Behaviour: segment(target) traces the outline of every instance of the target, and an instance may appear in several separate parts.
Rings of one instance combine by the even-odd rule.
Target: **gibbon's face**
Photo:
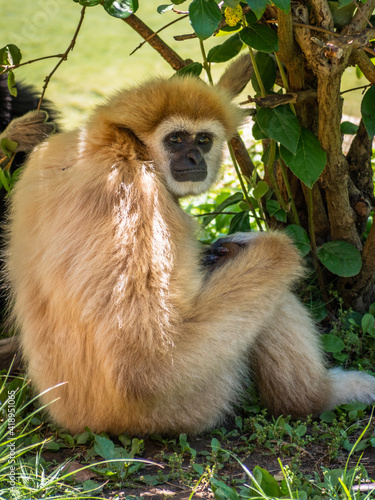
[[[178,117],[170,117],[159,125],[149,142],[156,169],[162,173],[167,186],[172,193],[179,197],[203,193],[213,184],[217,177],[221,163],[223,146],[225,141],[225,129],[218,120],[194,120]]]

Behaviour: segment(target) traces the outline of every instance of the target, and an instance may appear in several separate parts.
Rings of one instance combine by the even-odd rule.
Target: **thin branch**
[[[189,16],[187,15],[182,15],[184,16],[180,17],[169,23],[164,26],[149,36],[149,37],[139,44],[139,46],[134,49],[130,54],[131,55],[132,55],[138,50],[146,43],[149,43],[151,39],[152,38],[165,29],[178,22],[182,20],[187,17]]]
[[[68,47],[65,52],[61,57],[59,61],[51,72],[45,79],[45,83],[43,87],[41,96],[38,105],[38,110],[39,110],[42,102],[49,83],[52,77],[62,63],[67,60],[69,52],[73,50],[80,30],[82,26],[85,14],[86,7],[82,7],[81,13],[79,21],[76,29],[72,39]]]
[[[176,72],[181,69],[191,62],[191,60],[184,60],[170,47],[151,29],[142,21],[134,14],[122,20],[127,24],[133,29],[157,51],[170,65]]]
[[[312,89],[296,92],[290,92],[283,94],[271,94],[264,97],[253,97],[248,96],[248,100],[240,103],[242,105],[250,103],[256,103],[258,106],[268,108],[274,108],[281,105],[290,104],[295,104],[304,102],[316,99],[317,95],[317,91]]]
[[[375,84],[375,66],[367,55],[363,52],[353,51],[351,58],[354,64],[358,65],[364,75],[371,84]]]
[[[9,70],[17,69],[18,68],[32,63],[51,58],[61,58],[65,55],[61,54],[56,54],[54,55],[46,56],[27,61],[22,63],[11,65],[0,65],[0,67],[4,68],[4,70],[0,74],[2,74]]]
[[[340,95],[342,95],[348,92],[359,90],[366,89],[372,86],[371,84],[367,84],[362,86],[349,89],[340,92]]]
[[[342,30],[342,34],[349,35],[347,34],[352,34],[361,32],[369,23],[368,21],[373,12],[375,8],[375,0],[367,0],[367,2],[362,4],[358,7],[356,12],[351,22]]]

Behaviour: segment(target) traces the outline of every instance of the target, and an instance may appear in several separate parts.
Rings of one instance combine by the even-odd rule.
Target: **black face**
[[[207,165],[204,156],[211,150],[213,138],[211,133],[201,132],[194,135],[182,130],[170,133],[163,141],[166,148],[169,152],[171,157],[170,163],[171,173],[174,179],[179,182],[185,182],[189,181],[196,182],[200,182],[205,180],[207,176]]]

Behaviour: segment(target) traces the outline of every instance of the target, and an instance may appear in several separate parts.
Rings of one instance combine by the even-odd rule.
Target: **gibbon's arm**
[[[265,233],[238,233],[222,240],[230,242],[240,243],[234,257],[226,260],[220,265],[207,270],[207,276],[203,287],[192,310],[195,318],[204,315],[211,317],[220,317],[221,311],[228,313],[229,299],[235,311],[237,306],[241,308],[247,305],[254,309],[254,322],[257,318],[256,312],[257,306],[272,311],[273,305],[282,295],[286,293],[303,274],[303,269],[301,259],[295,246],[287,236],[279,232],[269,232]]]

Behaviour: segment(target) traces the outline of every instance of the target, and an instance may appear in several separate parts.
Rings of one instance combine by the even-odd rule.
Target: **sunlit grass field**
[[[146,44],[132,56],[128,55],[141,43],[142,39],[125,23],[106,14],[101,5],[86,9],[85,20],[74,50],[60,67],[49,84],[46,96],[53,101],[61,112],[64,128],[71,128],[83,121],[89,109],[101,101],[115,90],[142,81],[146,78],[157,75],[171,76],[173,71],[154,49]],[[80,16],[81,7],[72,0],[13,0],[0,6],[0,47],[13,42],[21,49],[24,61],[50,55],[63,53],[70,43]],[[162,38],[183,57],[201,61],[201,54],[197,39],[177,43],[172,35],[192,33],[188,20],[184,19],[173,25],[161,33]],[[16,77],[42,88],[45,77],[52,69],[59,59],[47,59],[23,67],[17,70]],[[153,29],[156,30],[176,19],[176,15],[170,12],[162,15],[155,11],[160,2],[153,0],[141,0],[137,15]],[[345,113],[353,115],[359,115],[361,92],[353,92],[345,95]],[[343,89],[364,85],[366,81],[357,79],[354,68],[350,68],[343,82]],[[214,69],[214,74],[219,75],[222,71],[222,64]],[[208,48],[217,43],[216,39],[205,42]]]

